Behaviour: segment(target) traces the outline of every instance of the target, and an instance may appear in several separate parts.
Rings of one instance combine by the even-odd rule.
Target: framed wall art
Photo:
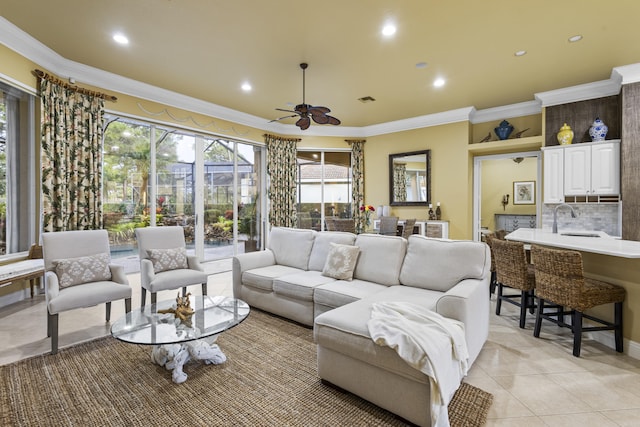
[[[535,181],[515,181],[513,184],[513,205],[524,204],[535,204]]]

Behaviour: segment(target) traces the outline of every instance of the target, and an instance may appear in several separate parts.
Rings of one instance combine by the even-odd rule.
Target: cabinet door
[[[564,151],[564,195],[582,195],[591,194],[591,146],[573,146],[571,147],[566,147]]]
[[[618,143],[600,143],[592,146],[591,161],[591,194],[604,195],[618,195],[620,192],[620,148]]]
[[[545,149],[543,153],[543,165],[544,169],[543,184],[543,203],[560,203],[564,202],[564,148],[554,148],[552,149]]]

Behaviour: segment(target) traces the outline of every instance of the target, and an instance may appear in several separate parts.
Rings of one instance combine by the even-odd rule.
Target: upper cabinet
[[[564,146],[547,147],[543,149],[544,155],[544,203],[559,203],[567,201],[566,196],[618,196],[620,192],[620,140],[603,142],[575,144]]]
[[[564,147],[559,147],[543,148],[543,168],[544,172],[543,183],[543,203],[564,203]]]
[[[565,148],[564,159],[565,163],[564,188],[564,194],[568,196],[593,195],[618,195],[620,191],[620,146],[619,141],[602,143],[582,144]]]

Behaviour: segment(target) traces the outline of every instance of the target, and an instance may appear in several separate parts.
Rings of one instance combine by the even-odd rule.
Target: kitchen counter
[[[547,229],[520,228],[505,236],[507,240],[519,241],[527,243],[574,250],[625,258],[640,258],[640,242],[624,240],[612,237],[603,232],[598,231],[572,230],[560,230],[556,235]]]

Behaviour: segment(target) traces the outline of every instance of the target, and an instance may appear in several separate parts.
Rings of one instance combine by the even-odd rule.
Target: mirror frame
[[[392,154],[389,155],[389,204],[392,206],[427,206],[431,201],[431,150],[421,150],[419,151],[407,152]],[[422,155],[422,154],[426,156],[425,175],[426,173],[427,201],[394,201],[393,196],[393,177],[394,179],[393,168],[394,160],[403,157],[417,155]]]

